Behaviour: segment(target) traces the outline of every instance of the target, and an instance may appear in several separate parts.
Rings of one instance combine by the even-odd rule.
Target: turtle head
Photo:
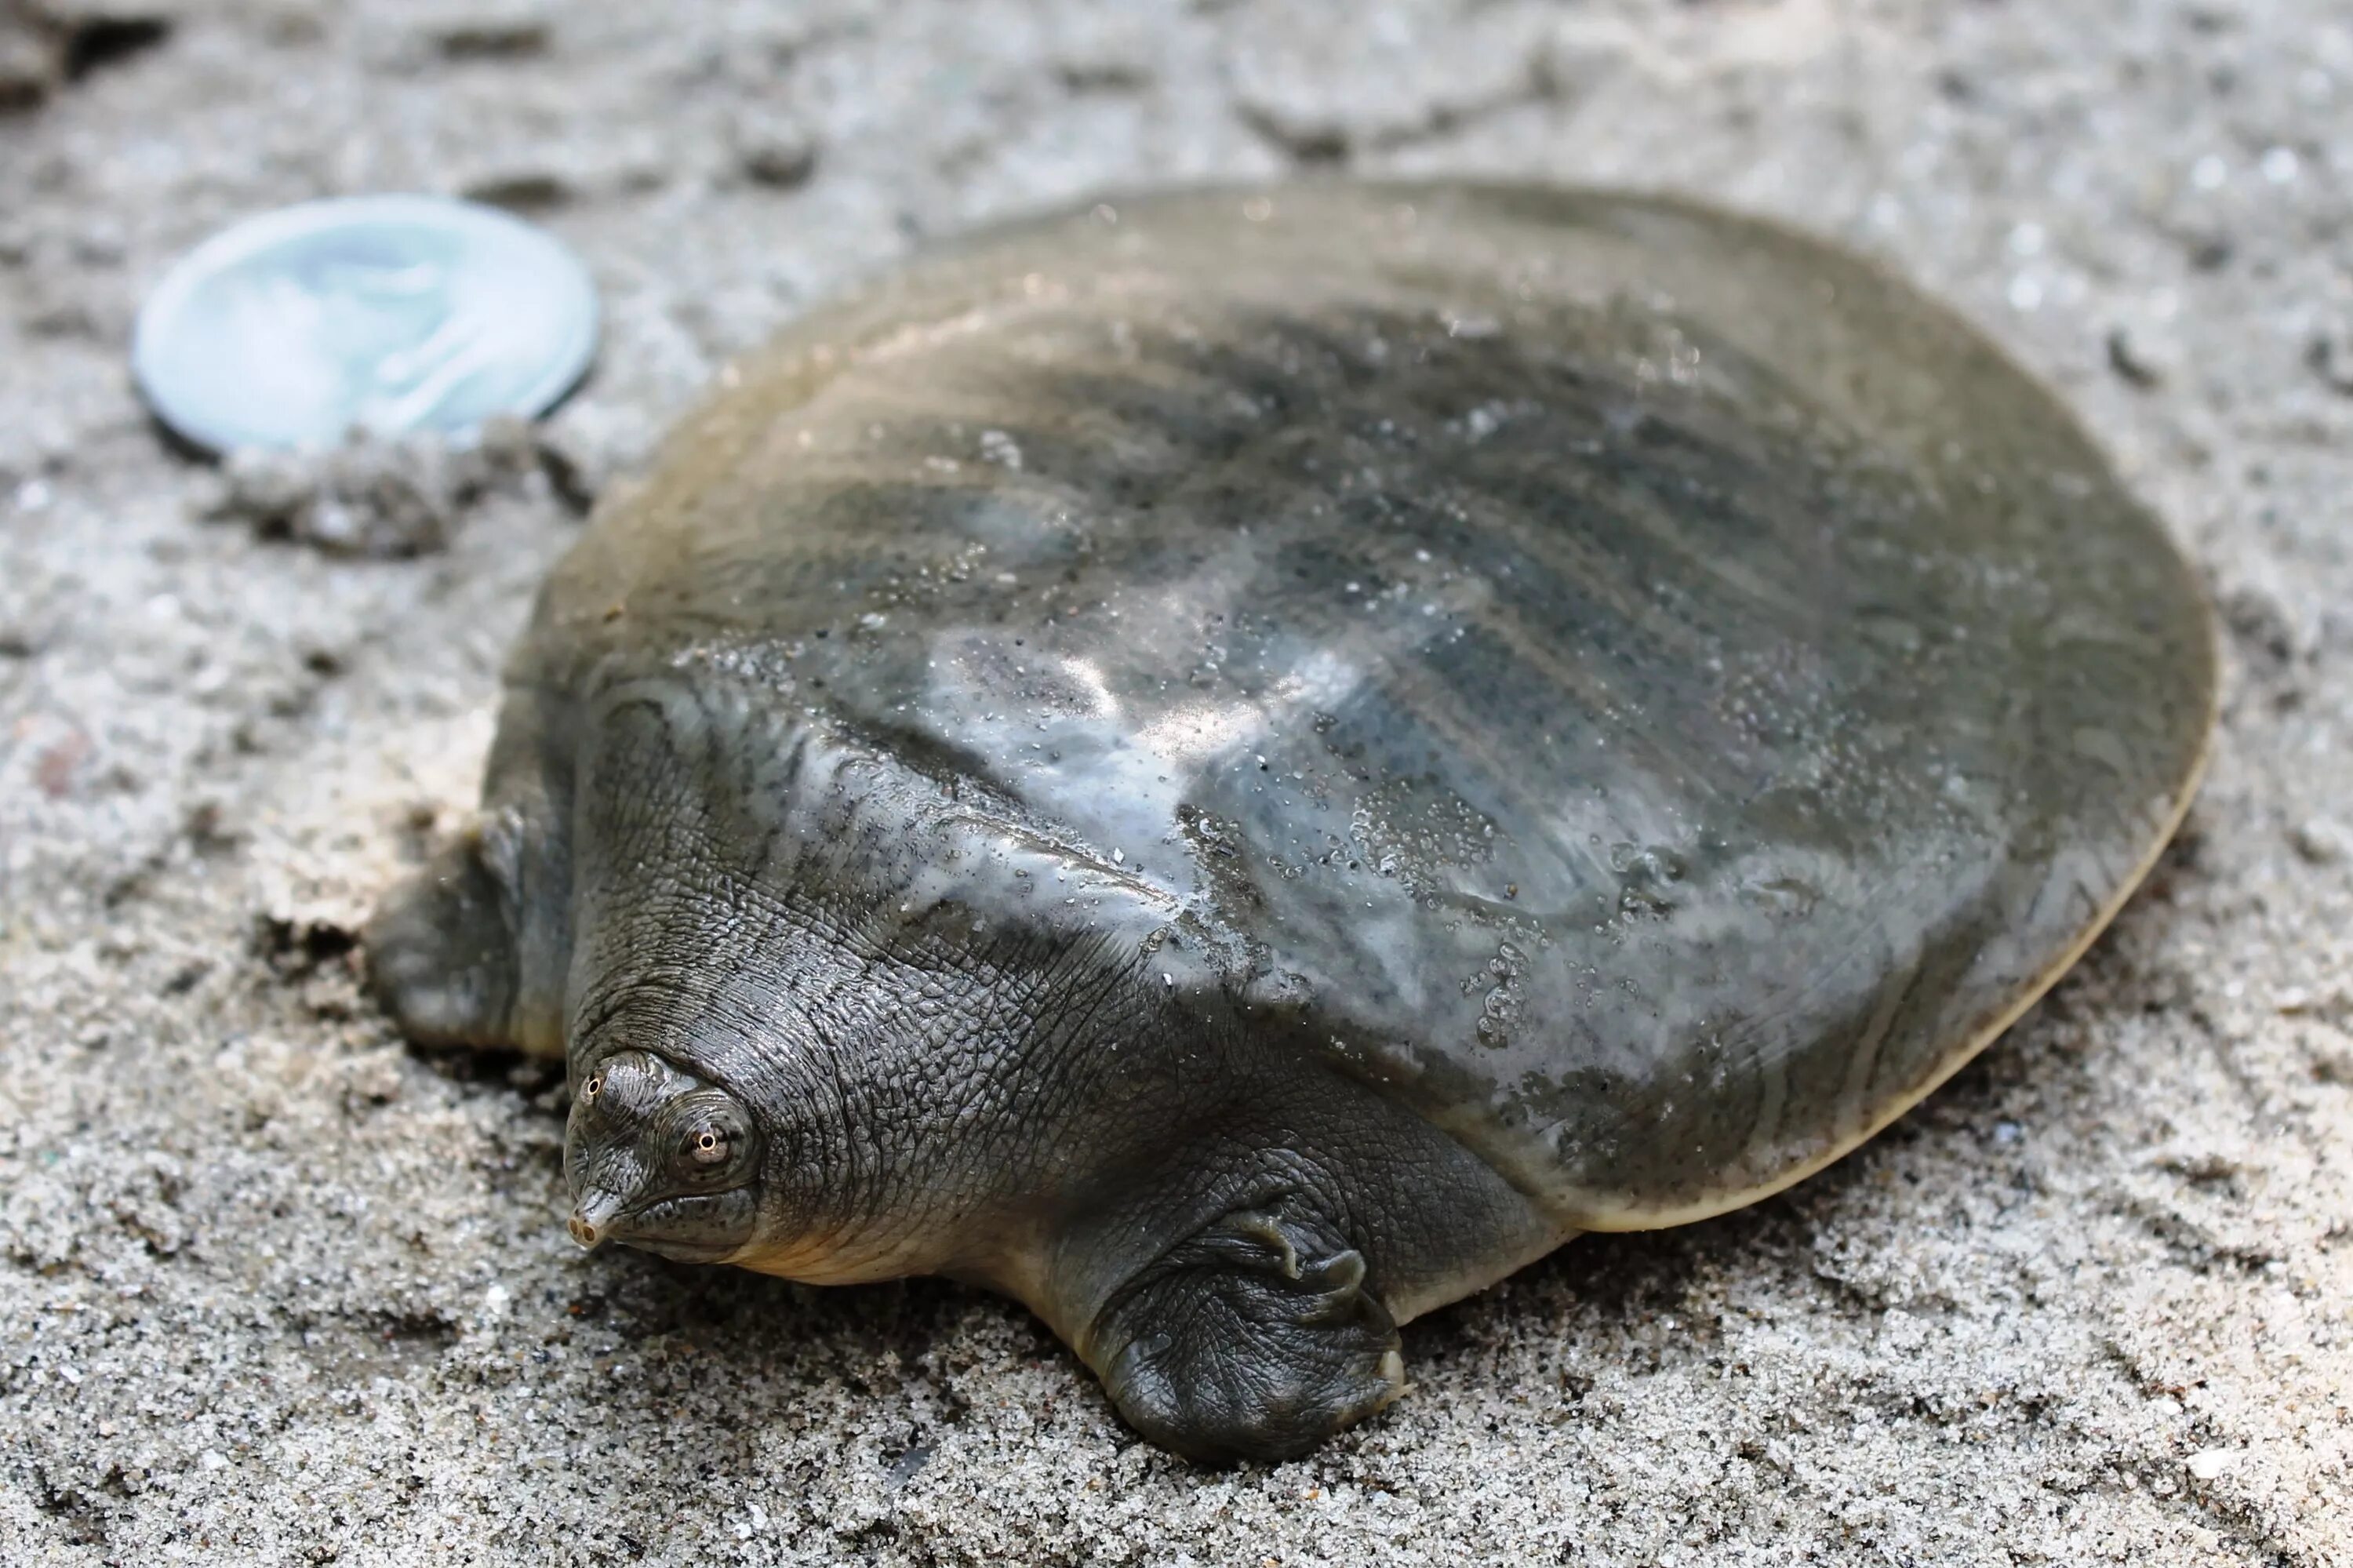
[[[615,1240],[682,1262],[723,1262],[753,1241],[759,1212],[760,1132],[744,1102],[727,1090],[648,1051],[625,1049],[603,1054],[576,1080],[565,1145],[565,1174],[575,1202],[570,1232],[585,1248]]]

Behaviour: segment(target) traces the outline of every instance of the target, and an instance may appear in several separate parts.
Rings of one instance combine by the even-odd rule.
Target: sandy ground
[[[1580,5],[820,3],[0,0],[0,1563],[2353,1563],[2353,25],[2327,0],[1732,0]],[[2070,396],[2209,572],[2229,625],[2226,723],[2205,795],[2145,895],[2046,1004],[1891,1134],[1780,1200],[1680,1232],[1587,1241],[1407,1332],[1413,1395],[1302,1463],[1204,1474],[1135,1442],[1076,1362],[1016,1308],[935,1281],[835,1292],[574,1248],[560,1226],[558,1086],[538,1069],[409,1052],[358,997],[350,930],[371,896],[470,802],[501,655],[585,493],[625,469],[723,362],[839,281],[970,220],[1096,188],[1344,159],[1365,168],[1506,172],[1673,187],[1778,215],[1882,254],[1950,298]],[[134,306],[174,257],[227,220],[299,197],[391,187],[470,192],[526,210],[584,253],[610,306],[601,368],[550,430],[563,484],[512,476],[454,514],[448,547],[399,561],[338,556],[217,518],[215,471],[160,439],[130,390],[123,351]]]

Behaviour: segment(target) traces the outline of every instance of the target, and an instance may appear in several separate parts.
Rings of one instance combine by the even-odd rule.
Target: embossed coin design
[[[488,207],[425,196],[377,196],[314,201],[270,212],[221,232],[182,259],[146,302],[136,323],[133,373],[151,407],[177,433],[206,448],[319,446],[335,442],[355,429],[385,436],[424,430],[459,436],[494,416],[534,417],[553,405],[584,373],[595,351],[598,313],[593,286],[580,260],[547,233]]]

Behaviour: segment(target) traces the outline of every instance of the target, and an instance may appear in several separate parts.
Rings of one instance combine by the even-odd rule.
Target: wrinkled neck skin
[[[933,1272],[976,1279],[1035,1302],[1042,1238],[1106,1165],[1149,1161],[1155,1150],[1109,1144],[1107,1137],[1159,1140],[1155,1117],[1116,1118],[1128,1131],[1106,1135],[1103,1101],[1154,1098],[1165,1088],[1142,1045],[1124,1055],[1105,1020],[1153,1015],[1144,959],[1176,910],[1133,878],[1020,827],[970,790],[832,733],[821,721],[771,717],[757,701],[700,671],[694,678],[634,680],[598,700],[575,797],[571,953],[566,991],[568,1055],[575,1090],[613,1051],[645,1050],[739,1097],[759,1121],[764,1140],[757,1220],[752,1240],[723,1261],[812,1283],[846,1283]]]

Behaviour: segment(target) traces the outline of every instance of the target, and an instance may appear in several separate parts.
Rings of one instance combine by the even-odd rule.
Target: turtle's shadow
[[[837,1376],[854,1387],[871,1380],[875,1367],[895,1366],[902,1376],[917,1376],[938,1343],[977,1308],[1001,1308],[1031,1327],[1039,1343],[1022,1353],[1042,1353],[1055,1343],[1050,1331],[1016,1303],[975,1287],[931,1276],[857,1286],[811,1287],[731,1267],[673,1263],[648,1254],[629,1252],[595,1260],[594,1275],[611,1288],[610,1307],[634,1338],[677,1337],[712,1352],[780,1370],[789,1366],[810,1376]]]

